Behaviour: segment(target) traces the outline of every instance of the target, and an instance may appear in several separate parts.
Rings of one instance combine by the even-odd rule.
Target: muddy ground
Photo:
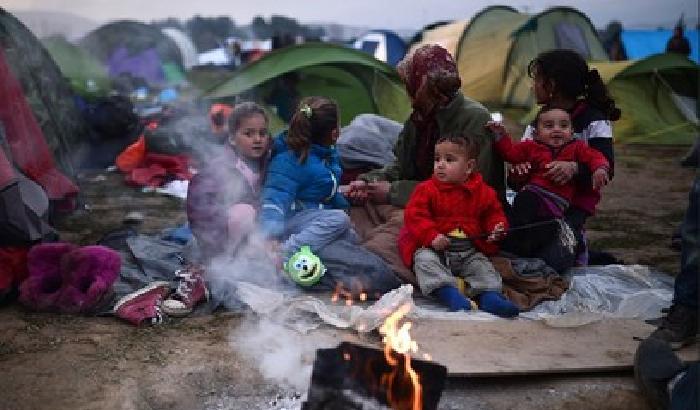
[[[135,328],[110,317],[93,318],[30,313],[15,305],[0,307],[0,409],[271,409],[278,394],[289,394],[287,390],[265,380],[258,371],[254,358],[241,357],[229,346],[236,341],[236,330],[244,320],[239,314],[224,313],[175,321],[159,327]],[[674,275],[678,272],[679,254],[669,247],[672,233],[682,219],[693,172],[677,166],[685,147],[649,147],[617,146],[616,177],[605,192],[599,213],[588,225],[593,248],[606,250],[627,263],[647,264]],[[631,373],[624,373],[481,379],[452,379],[443,395],[441,409],[646,409],[646,404],[634,386]],[[80,183],[90,210],[78,213],[60,223],[63,239],[82,244],[95,243],[104,233],[119,227],[122,218],[128,211],[142,211],[146,217],[141,232],[154,233],[185,220],[181,201],[123,186],[121,175],[98,172],[85,174]]]

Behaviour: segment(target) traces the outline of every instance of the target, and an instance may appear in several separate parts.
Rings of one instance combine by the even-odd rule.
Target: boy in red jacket
[[[424,295],[434,297],[453,311],[471,310],[471,301],[458,290],[456,276],[462,277],[468,284],[467,294],[475,299],[482,310],[504,317],[512,317],[518,315],[518,308],[501,295],[502,282],[501,277],[484,254],[495,254],[498,250],[497,241],[504,235],[507,222],[500,203],[494,190],[484,182],[481,176],[476,170],[476,160],[479,150],[477,143],[471,138],[460,136],[441,137],[435,145],[434,171],[432,178],[419,184],[413,192],[404,212],[404,226],[399,236],[399,250],[404,263],[409,267],[413,267],[420,289]]]

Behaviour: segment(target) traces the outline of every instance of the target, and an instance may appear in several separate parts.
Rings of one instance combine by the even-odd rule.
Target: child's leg
[[[229,208],[227,216],[227,224],[229,245],[234,249],[241,243],[243,239],[249,235],[253,230],[255,226],[256,210],[250,204],[236,204]]]
[[[287,232],[291,233],[288,239],[283,243],[281,247],[285,260],[304,245],[311,247],[312,252],[316,253],[330,243],[338,239],[350,235],[349,231],[351,230],[350,221],[348,216],[343,210],[306,210],[298,213],[291,218],[287,224]]]
[[[553,223],[509,233],[502,243],[502,248],[519,256],[526,257],[535,257],[540,249],[556,237],[558,230],[558,225]],[[516,196],[509,215],[510,225],[514,228],[550,219],[555,219],[552,215],[543,216],[541,199],[536,193],[526,190],[522,190]]]
[[[464,252],[459,252],[463,255],[462,273],[462,277],[470,284],[469,291],[470,296],[476,297],[481,310],[503,317],[512,317],[517,315],[519,311],[518,307],[508,300],[501,294],[502,286],[502,280],[499,274],[489,260],[481,253],[474,249]]]
[[[414,270],[421,292],[426,296],[433,296],[452,310],[469,310],[471,306],[469,299],[462,295],[457,288],[456,282],[455,278],[450,271],[442,262],[439,256],[434,250],[426,248],[419,248],[414,255]]]

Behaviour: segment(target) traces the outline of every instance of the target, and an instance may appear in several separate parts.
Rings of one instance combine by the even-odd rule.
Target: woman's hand
[[[549,170],[545,172],[545,177],[549,178],[554,183],[559,185],[563,185],[568,183],[578,171],[578,164],[573,161],[552,161],[544,166]]]
[[[369,200],[376,204],[388,204],[390,201],[389,195],[391,187],[391,183],[387,181],[378,181],[367,184],[367,194]]]
[[[505,224],[502,222],[497,223],[489,235],[486,240],[488,242],[494,242],[502,239],[505,235]]]
[[[607,170],[603,168],[599,168],[592,174],[593,189],[598,190],[609,183],[609,175]]]
[[[442,234],[438,234],[433,240],[431,243],[431,247],[435,250],[437,251],[441,251],[449,247],[450,243],[449,239],[444,235]]]

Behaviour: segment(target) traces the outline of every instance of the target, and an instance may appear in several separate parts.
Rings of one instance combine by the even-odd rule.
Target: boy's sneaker
[[[648,399],[653,409],[668,409],[670,400],[669,389],[669,382],[685,369],[684,365],[674,353],[668,343],[663,340],[653,338],[649,338],[642,341],[638,347],[634,357],[634,373],[636,384],[642,392]]]
[[[160,281],[152,283],[137,291],[129,294],[123,297],[115,304],[114,309],[115,315],[137,326],[145,322],[152,324],[158,324],[162,323],[164,316],[161,310],[161,306],[163,299],[170,290],[169,282]]]
[[[659,339],[666,341],[675,350],[687,345],[692,344],[696,339],[696,335],[698,331],[698,309],[674,303],[669,310],[666,316],[662,318],[659,327],[649,337]]]
[[[168,299],[163,302],[163,309],[166,314],[176,317],[184,317],[191,313],[196,305],[205,300],[209,300],[209,292],[205,285],[201,268],[194,266],[189,266],[174,272],[179,282],[178,286],[175,291]]]

